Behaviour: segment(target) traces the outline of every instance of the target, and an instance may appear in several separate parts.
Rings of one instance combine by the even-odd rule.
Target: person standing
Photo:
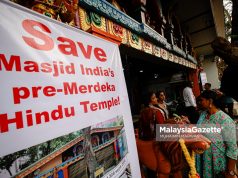
[[[207,90],[211,90],[211,83],[206,83],[205,82],[204,87],[205,92]]]
[[[196,158],[196,163],[197,169],[201,177],[202,178],[235,178],[237,174],[236,171],[236,166],[238,151],[236,141],[236,127],[234,121],[226,113],[219,109],[220,102],[216,92],[212,91],[205,91],[200,95],[201,105],[205,110],[201,113],[196,127],[208,128],[214,125],[221,128],[221,132],[216,132],[204,133],[206,137],[211,140],[211,145],[209,149],[205,151],[202,155],[198,155]]]
[[[149,95],[149,100],[150,98],[148,105],[149,108],[153,110],[156,114],[156,120],[157,124],[163,124],[166,119],[165,115],[164,115],[162,110],[159,106],[158,99],[155,92],[150,92]]]
[[[146,106],[142,109],[140,113],[139,128],[139,138],[143,140],[151,140],[155,139],[156,133],[156,124],[163,124],[165,120],[165,118],[162,111],[158,106],[158,101],[155,92],[149,92],[146,98]]]
[[[197,107],[196,103],[196,99],[194,95],[192,90],[193,84],[191,81],[187,81],[189,82],[186,82],[186,85],[184,89],[183,90],[183,97],[185,104],[185,113],[184,113],[188,118],[192,124],[196,124],[198,119],[199,115],[196,109]]]
[[[169,113],[168,106],[165,100],[166,100],[165,92],[161,90],[156,93],[158,100],[158,106],[162,111],[163,115],[166,121],[169,117]]]

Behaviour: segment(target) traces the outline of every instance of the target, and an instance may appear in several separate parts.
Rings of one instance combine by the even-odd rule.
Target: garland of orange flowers
[[[186,160],[190,168],[189,177],[190,178],[200,178],[200,177],[196,170],[195,165],[195,153],[196,152],[192,151],[191,157],[185,144],[185,143],[184,139],[180,138],[179,141],[181,147],[184,154]]]

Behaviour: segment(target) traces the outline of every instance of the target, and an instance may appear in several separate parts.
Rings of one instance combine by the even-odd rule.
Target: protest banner
[[[0,177],[8,177],[12,176],[21,177],[27,176],[32,177],[54,176],[63,177],[88,177],[93,174],[97,177],[118,177],[129,174],[133,177],[140,177],[138,158],[130,109],[119,49],[117,45],[96,37],[20,6],[7,1],[1,1],[0,22],[0,34],[1,38],[0,51],[0,83],[1,87],[0,98],[1,102],[0,113],[0,141],[1,145],[0,152]]]

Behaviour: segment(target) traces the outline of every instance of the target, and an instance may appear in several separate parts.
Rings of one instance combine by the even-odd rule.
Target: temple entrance
[[[143,106],[145,97],[148,92],[153,91],[157,92],[157,91],[161,90],[165,91],[167,100],[167,102],[180,99],[182,95],[182,90],[185,82],[188,78],[188,74],[189,70],[185,67],[181,65],[174,63],[164,59],[155,57],[149,54],[144,53],[144,52],[123,46],[120,46],[120,49],[123,66],[124,73],[127,86],[127,89],[129,97],[131,109],[133,117],[139,115],[141,107]]]

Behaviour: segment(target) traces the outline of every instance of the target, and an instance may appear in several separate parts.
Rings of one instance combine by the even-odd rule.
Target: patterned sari
[[[203,127],[207,125],[212,126],[209,124],[212,124],[216,126],[221,128],[221,133],[209,134],[204,134],[204,137],[205,136],[211,140],[211,147],[207,150],[201,155],[197,155],[196,160],[196,164],[197,170],[201,177],[202,178],[214,178],[223,177],[222,172],[226,171],[227,156],[228,157],[237,160],[237,153],[238,153],[236,141],[236,129],[234,121],[230,118],[227,114],[220,110],[220,111],[216,112],[216,113],[209,116],[207,112],[206,111],[202,112],[199,118],[197,125],[198,127],[202,125]]]

